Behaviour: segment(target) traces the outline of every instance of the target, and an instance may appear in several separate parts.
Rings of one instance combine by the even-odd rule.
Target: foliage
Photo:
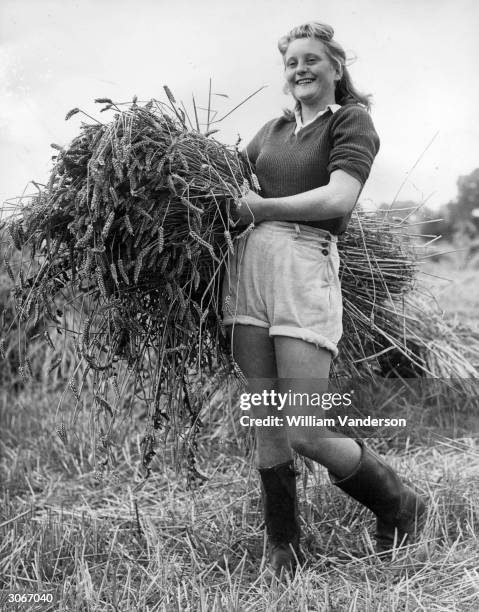
[[[437,210],[432,210],[426,206],[420,207],[419,218],[422,222],[419,227],[422,234],[431,234],[431,227],[435,234],[441,237],[443,241],[452,242],[475,240],[479,239],[479,168],[466,175],[460,176],[457,181],[458,192],[455,199],[444,204]],[[431,219],[441,219],[432,225]]]

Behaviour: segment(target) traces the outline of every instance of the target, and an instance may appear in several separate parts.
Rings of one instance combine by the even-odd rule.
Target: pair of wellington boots
[[[340,479],[329,472],[331,482],[372,511],[376,516],[376,552],[384,554],[390,553],[392,549],[413,543],[424,526],[426,511],[425,503],[413,490],[402,482],[393,469],[367,447],[362,441],[357,441],[361,448],[361,458],[357,467],[348,477]],[[294,571],[298,563],[302,565],[303,559],[299,548],[300,536],[299,515],[296,491],[296,473],[292,460],[272,467],[260,469],[265,522],[269,546],[269,564],[275,575],[279,577],[283,571]]]

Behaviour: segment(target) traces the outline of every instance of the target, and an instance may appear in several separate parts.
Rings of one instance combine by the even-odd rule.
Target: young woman
[[[379,140],[368,111],[369,99],[354,88],[347,69],[344,49],[333,39],[334,32],[330,26],[314,22],[296,27],[279,40],[279,49],[283,57],[286,87],[296,102],[295,110],[265,124],[245,149],[261,185],[261,196],[251,191],[240,201],[237,214],[243,223],[255,222],[254,230],[239,244],[228,268],[223,287],[224,322],[230,336],[234,357],[248,381],[248,392],[262,394],[274,390],[279,393],[320,393],[327,390],[331,359],[338,355],[337,345],[342,333],[342,307],[337,236],[346,230],[351,214],[379,148]],[[293,568],[300,557],[299,542],[300,536],[292,449],[326,467],[334,484],[372,510],[377,516],[376,548],[382,552],[412,540],[425,514],[425,503],[397,477],[395,472],[362,443],[320,427],[256,426],[256,465],[261,476],[265,519],[270,551],[270,564],[276,573]],[[277,407],[265,404],[251,407],[252,417],[259,418],[278,414]],[[301,415],[318,415],[318,408],[301,406]],[[285,405],[282,415],[298,413],[298,407]]]

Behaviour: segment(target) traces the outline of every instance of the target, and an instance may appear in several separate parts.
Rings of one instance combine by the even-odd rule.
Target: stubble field
[[[330,484],[324,468],[298,461],[302,541],[307,563],[290,582],[280,585],[271,584],[265,561],[265,540],[258,478],[252,460],[252,436],[238,426],[239,408],[224,395],[213,397],[199,439],[200,469],[210,478],[203,486],[193,489],[172,468],[168,448],[158,451],[152,476],[141,489],[134,490],[143,425],[140,414],[125,421],[116,443],[117,474],[103,482],[96,481],[89,437],[90,415],[88,401],[63,440],[55,432],[61,417],[57,410],[63,388],[30,387],[19,391],[3,388],[0,392],[1,441],[0,564],[0,610],[169,611],[377,611],[477,611],[479,604],[479,441],[476,414],[478,403],[473,397],[458,401],[454,392],[431,402],[426,389],[408,409],[419,413],[428,405],[428,420],[410,436],[374,442],[389,462],[428,499],[428,518],[422,541],[384,563],[372,551],[373,516]],[[427,280],[449,319],[479,329],[477,268],[454,256],[422,267]],[[73,415],[68,397],[63,403],[64,415]],[[23,594],[32,601],[14,603],[15,594]],[[35,603],[30,594],[49,600]]]

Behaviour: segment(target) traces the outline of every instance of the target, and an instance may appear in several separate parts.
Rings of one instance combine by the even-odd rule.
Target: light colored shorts
[[[337,237],[324,230],[301,224],[279,221],[261,222],[249,234],[235,242],[235,254],[230,256],[222,287],[223,323],[227,325],[238,323],[268,328],[270,337],[278,335],[298,338],[329,350],[335,358],[338,353],[337,346],[342,334],[342,302],[341,287],[338,274],[340,261],[337,249]]]

